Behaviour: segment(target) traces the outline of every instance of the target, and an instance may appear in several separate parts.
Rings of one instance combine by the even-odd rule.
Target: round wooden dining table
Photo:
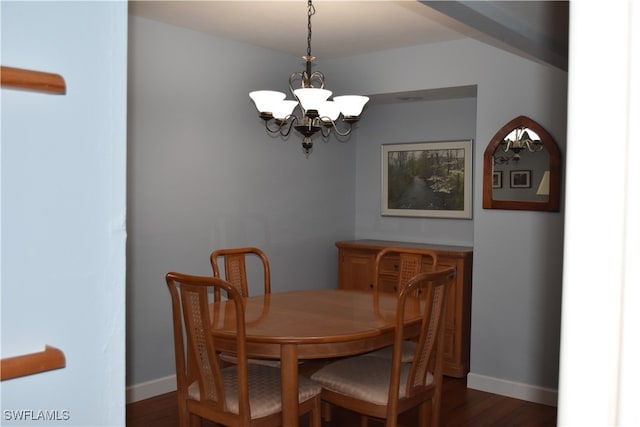
[[[249,297],[245,299],[245,311],[247,354],[251,357],[281,359],[283,422],[284,427],[297,426],[299,418],[297,392],[300,360],[332,358],[364,353],[393,344],[397,298],[395,294],[380,292],[328,289],[281,292]],[[221,351],[235,352],[235,311],[232,305],[220,300],[212,305],[212,332],[216,345]],[[420,308],[416,305],[405,312],[405,336],[418,335]]]

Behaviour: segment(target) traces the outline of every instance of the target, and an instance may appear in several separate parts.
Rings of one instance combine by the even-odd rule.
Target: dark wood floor
[[[443,389],[443,395],[441,427],[469,426],[480,427],[555,427],[557,411],[555,407],[532,403],[466,388],[465,380],[446,378]],[[175,392],[136,402],[127,405],[126,423],[128,427],[177,427],[177,409]],[[351,427],[359,425],[359,418],[354,414],[337,408],[333,413],[333,421],[325,427]],[[416,414],[409,413],[400,417],[400,422],[403,427],[411,427],[417,425]],[[383,426],[383,423],[371,421],[369,426],[374,427]],[[210,427],[215,424],[203,422],[203,427]],[[302,421],[300,426],[307,426]]]

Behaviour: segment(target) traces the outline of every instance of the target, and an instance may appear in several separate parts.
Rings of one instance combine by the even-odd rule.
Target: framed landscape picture
[[[472,140],[467,140],[455,141],[431,142],[399,144],[382,144],[382,215],[389,216],[452,218],[472,219]]]

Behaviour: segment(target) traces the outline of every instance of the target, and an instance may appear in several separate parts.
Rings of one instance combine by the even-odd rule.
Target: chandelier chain
[[[307,48],[307,56],[311,58],[311,45],[312,31],[311,18],[315,13],[315,9],[312,3],[312,0],[308,0],[308,27]]]

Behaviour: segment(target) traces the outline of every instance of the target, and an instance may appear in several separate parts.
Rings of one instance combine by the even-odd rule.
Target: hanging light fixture
[[[523,126],[514,129],[509,133],[501,143],[501,146],[504,152],[512,151],[514,153],[513,160],[518,161],[520,158],[520,152],[524,149],[532,153],[542,151],[544,147],[544,143],[540,139],[538,135],[530,129]],[[529,135],[532,134],[534,139]]]
[[[306,67],[305,71],[292,73],[289,79],[289,88],[295,100],[286,100],[286,94],[281,92],[266,90],[252,91],[249,95],[254,102],[259,112],[259,117],[264,120],[266,129],[271,133],[278,133],[283,136],[288,136],[292,128],[303,136],[302,147],[307,158],[313,147],[312,137],[319,132],[324,138],[328,137],[332,129],[339,135],[345,136],[350,134],[353,124],[358,121],[361,113],[369,98],[365,96],[353,95],[335,96],[330,100],[332,92],[324,88],[325,84],[324,75],[319,71],[310,71],[315,57],[311,55],[311,39],[312,33],[311,18],[315,11],[312,1],[308,0],[308,22],[307,55],[302,57],[305,61]],[[336,122],[342,114],[341,130]],[[297,106],[299,110],[298,114],[293,114]]]

